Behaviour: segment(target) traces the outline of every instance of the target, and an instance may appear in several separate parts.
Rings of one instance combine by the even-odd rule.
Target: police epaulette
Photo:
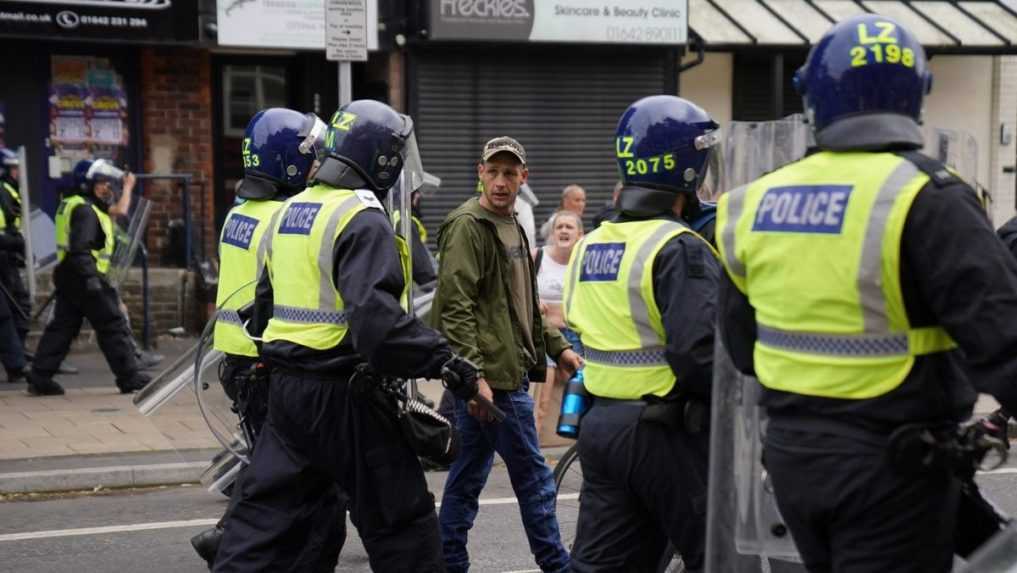
[[[941,162],[925,155],[917,151],[907,151],[903,152],[898,152],[897,155],[907,160],[928,176],[935,186],[941,188],[950,185],[964,183],[962,179],[952,172]]]

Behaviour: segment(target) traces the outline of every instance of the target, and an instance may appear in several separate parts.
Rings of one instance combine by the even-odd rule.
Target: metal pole
[[[184,269],[191,269],[192,245],[192,227],[189,186],[185,180],[180,182],[181,193],[183,200],[183,210],[185,242],[185,254]]]
[[[142,268],[142,292],[143,314],[142,345],[144,350],[151,350],[151,328],[150,311],[149,288],[149,271],[147,249],[143,244],[140,247],[140,252]]]
[[[352,101],[352,74],[350,61],[340,61],[338,64],[338,84],[339,102],[340,106],[344,105]]]
[[[412,178],[407,176],[404,168],[400,173],[400,227],[398,231],[406,241],[410,251],[410,259],[408,267],[410,272],[411,302],[408,311],[412,316],[414,312],[414,308],[412,304],[412,270],[413,257],[412,252],[414,242],[411,235],[412,215],[410,207],[411,203],[411,196]],[[411,180],[409,185],[407,185],[407,180]]]
[[[18,150],[19,166],[19,192],[21,200],[21,214],[22,234],[24,238],[25,250],[26,272],[28,276],[29,301],[34,301],[37,288],[36,282],[34,253],[32,249],[31,213],[27,163],[27,153],[24,146],[20,146]]]

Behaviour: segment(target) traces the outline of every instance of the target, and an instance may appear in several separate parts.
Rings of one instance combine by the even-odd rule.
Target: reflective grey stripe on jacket
[[[759,342],[767,346],[810,354],[853,357],[878,356],[894,356],[907,355],[909,347],[907,334],[829,334],[786,331],[757,324],[757,335]]]
[[[675,222],[666,222],[653,232],[642,244],[637,252],[629,273],[628,296],[631,317],[635,324],[642,348],[647,349],[658,345],[663,341],[651,325],[648,301],[644,299],[641,287],[642,279],[646,264],[650,261],[651,254],[665,236],[685,228],[682,224]]]
[[[649,366],[658,366],[669,367],[665,355],[665,348],[661,346],[633,350],[615,351],[607,351],[595,349],[585,346],[583,356],[589,362],[621,367],[632,366],[638,367]]]
[[[292,322],[308,324],[325,324],[344,325],[348,322],[345,312],[333,310],[327,311],[289,306],[277,304],[273,306],[273,319],[277,319],[285,322]]]
[[[728,192],[727,213],[727,219],[721,233],[724,248],[721,254],[724,258],[727,267],[732,274],[744,279],[746,275],[745,267],[735,254],[736,229],[743,212],[748,186],[743,186]]]
[[[243,326],[243,322],[237,311],[233,309],[219,309],[216,317],[216,321],[219,322],[231,324],[239,326]]]

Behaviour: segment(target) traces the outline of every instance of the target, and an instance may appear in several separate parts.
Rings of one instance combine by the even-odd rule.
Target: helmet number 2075
[[[913,68],[915,61],[914,51],[910,48],[898,46],[898,37],[893,36],[896,27],[892,22],[873,22],[879,33],[869,29],[867,23],[859,23],[857,33],[859,45],[854,46],[850,49],[851,67],[861,67],[871,63],[878,64],[898,64]]]
[[[676,165],[674,153],[668,153],[662,155],[654,156],[643,159],[629,159],[625,161],[626,174],[630,176],[639,175],[644,175],[648,173],[659,173],[662,169],[668,171],[673,171]]]

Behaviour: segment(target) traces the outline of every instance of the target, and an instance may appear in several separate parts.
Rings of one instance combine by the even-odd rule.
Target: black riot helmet
[[[331,119],[319,157],[321,166],[313,179],[338,188],[368,188],[382,199],[397,181],[405,167],[407,177],[423,180],[421,164],[413,129],[413,122],[408,116],[400,114],[386,104],[372,100],[357,100],[341,106]]]

